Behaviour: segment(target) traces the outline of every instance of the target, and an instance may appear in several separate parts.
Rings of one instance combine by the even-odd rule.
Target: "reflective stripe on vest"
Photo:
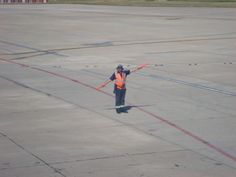
[[[115,81],[115,85],[116,85],[118,89],[125,89],[126,78],[126,74],[122,72],[121,74],[116,72],[115,71],[116,80]]]

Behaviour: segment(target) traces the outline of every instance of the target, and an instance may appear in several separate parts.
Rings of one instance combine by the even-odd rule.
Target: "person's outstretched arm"
[[[107,85],[114,80],[115,80],[115,73],[113,73],[113,75],[108,79],[110,80],[108,80],[100,85],[101,86],[99,86],[95,89],[99,90]]]

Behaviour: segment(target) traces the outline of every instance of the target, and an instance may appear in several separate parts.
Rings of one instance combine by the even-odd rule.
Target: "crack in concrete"
[[[7,139],[21,149],[35,158],[51,169],[56,173],[60,174],[61,176],[66,177],[66,175],[64,174],[56,168],[51,165],[47,162],[35,154],[24,147],[11,138],[7,135],[1,132],[0,131],[0,135],[1,135]]]

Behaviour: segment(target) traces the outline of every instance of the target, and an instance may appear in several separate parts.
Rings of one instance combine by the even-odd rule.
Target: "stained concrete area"
[[[0,177],[149,177],[235,177],[236,171],[236,63],[236,9],[227,8],[172,8],[92,6],[78,5],[1,5],[0,10]],[[121,63],[127,68],[132,69],[145,62],[149,66],[130,75],[127,81],[127,99],[128,113],[116,114],[114,109],[113,84],[109,85],[101,91],[94,89],[110,77],[116,66]]]

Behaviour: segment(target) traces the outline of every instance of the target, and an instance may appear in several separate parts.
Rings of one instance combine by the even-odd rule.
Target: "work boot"
[[[121,112],[120,108],[116,108],[116,111],[119,115]]]
[[[128,113],[128,111],[127,110],[123,110],[120,112],[124,113]]]
[[[118,114],[121,113],[121,106],[116,106],[115,105],[116,111]]]
[[[121,105],[120,110],[122,113],[128,113],[127,108],[125,105]]]

